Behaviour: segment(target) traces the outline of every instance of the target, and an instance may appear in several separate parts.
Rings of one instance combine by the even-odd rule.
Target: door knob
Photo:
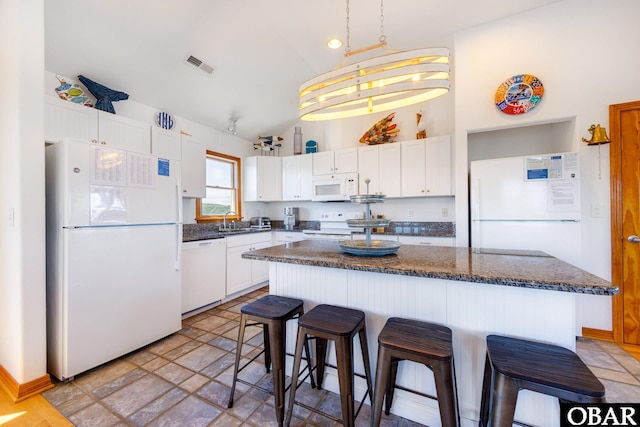
[[[640,243],[640,237],[639,237],[635,235],[631,235],[626,239],[631,243]]]

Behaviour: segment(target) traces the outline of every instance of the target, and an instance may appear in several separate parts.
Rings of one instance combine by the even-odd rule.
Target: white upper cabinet
[[[388,144],[378,145],[379,157],[379,192],[389,197],[401,197],[401,146],[396,143],[392,144]]]
[[[314,153],[312,154],[313,164],[313,175],[319,175],[340,173],[357,172],[358,170],[358,147],[353,148],[339,149],[339,150]]]
[[[282,158],[282,201],[296,201],[311,200],[312,194],[312,155],[298,155],[296,156],[288,156]]]
[[[242,165],[243,177],[243,195],[244,201],[282,201],[282,158],[278,157],[255,156],[243,159]]]
[[[88,107],[63,100],[58,97],[49,96],[45,96],[45,120],[44,124],[45,140],[49,142],[56,142],[65,138],[96,142],[98,139],[98,110]]]
[[[453,195],[452,186],[452,145],[450,136],[442,136],[403,142],[401,144],[401,169],[402,197],[449,196]]]
[[[131,119],[102,111],[98,111],[98,143],[103,145],[135,151],[141,152],[150,153],[151,149],[151,129],[150,125]]]
[[[151,127],[151,153],[161,158],[175,160],[182,160],[181,133],[156,127]]]
[[[185,134],[180,134],[181,139],[182,187],[182,196],[186,198],[201,198],[206,196],[206,148],[203,144],[196,140],[192,136]]]
[[[151,147],[151,134],[150,125],[138,121],[74,103],[50,96],[45,96],[45,141],[54,142],[66,138],[78,139],[129,150],[141,152],[150,153]]]
[[[152,136],[151,141],[151,153],[162,158],[181,161],[182,198],[200,198],[206,196],[206,149],[204,145],[189,135],[185,133],[176,132],[156,127],[152,127],[151,132]]]
[[[358,149],[358,172],[360,193],[366,193],[366,186],[365,179],[370,177],[369,194],[382,194],[388,197],[401,197],[401,173],[400,169],[401,157],[400,145],[396,143],[393,144],[387,144],[367,146]]]

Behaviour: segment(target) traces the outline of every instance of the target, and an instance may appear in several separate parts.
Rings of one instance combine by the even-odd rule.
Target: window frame
[[[242,217],[242,163],[241,158],[209,150],[206,150],[206,156],[208,160],[211,157],[229,160],[235,164],[234,170],[235,174],[235,189],[236,203],[237,205],[235,209],[232,206],[231,210],[237,212],[237,214],[227,216],[227,220],[240,221]],[[198,223],[223,222],[223,215],[202,215],[202,198],[196,198],[196,222]],[[205,177],[205,188],[208,188]]]

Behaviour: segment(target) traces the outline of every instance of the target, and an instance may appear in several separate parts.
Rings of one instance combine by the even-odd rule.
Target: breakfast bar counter
[[[287,244],[243,253],[244,258],[270,262],[270,293],[305,300],[305,311],[320,303],[333,304],[359,309],[365,312],[371,362],[374,368],[377,355],[377,336],[388,318],[395,316],[443,324],[452,329],[454,354],[461,419],[463,425],[477,425],[478,421],[487,334],[498,334],[553,343],[575,351],[578,326],[576,297],[578,293],[587,293],[609,298],[619,290],[609,282],[542,252],[526,251],[477,250],[468,248],[404,245],[394,254],[377,257],[362,257],[343,253],[337,242],[311,240]],[[516,411],[516,420],[532,425],[559,426],[559,407],[556,399],[528,391],[521,391]],[[426,425],[440,425],[437,402],[398,389],[391,412]],[[398,383],[405,387],[435,396],[435,387],[432,374],[423,366],[407,362],[399,364]],[[287,329],[287,351],[293,353],[296,333],[296,322],[289,322]],[[327,389],[338,392],[337,376],[329,370],[325,379]],[[356,377],[357,397],[364,394],[364,381]],[[354,354],[355,370],[362,373],[361,354]]]

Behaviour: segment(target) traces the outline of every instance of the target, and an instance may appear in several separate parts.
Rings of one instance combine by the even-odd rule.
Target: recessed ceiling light
[[[337,49],[341,47],[342,45],[342,40],[341,40],[338,38],[332,38],[328,40],[327,45],[329,48],[333,49]]]

